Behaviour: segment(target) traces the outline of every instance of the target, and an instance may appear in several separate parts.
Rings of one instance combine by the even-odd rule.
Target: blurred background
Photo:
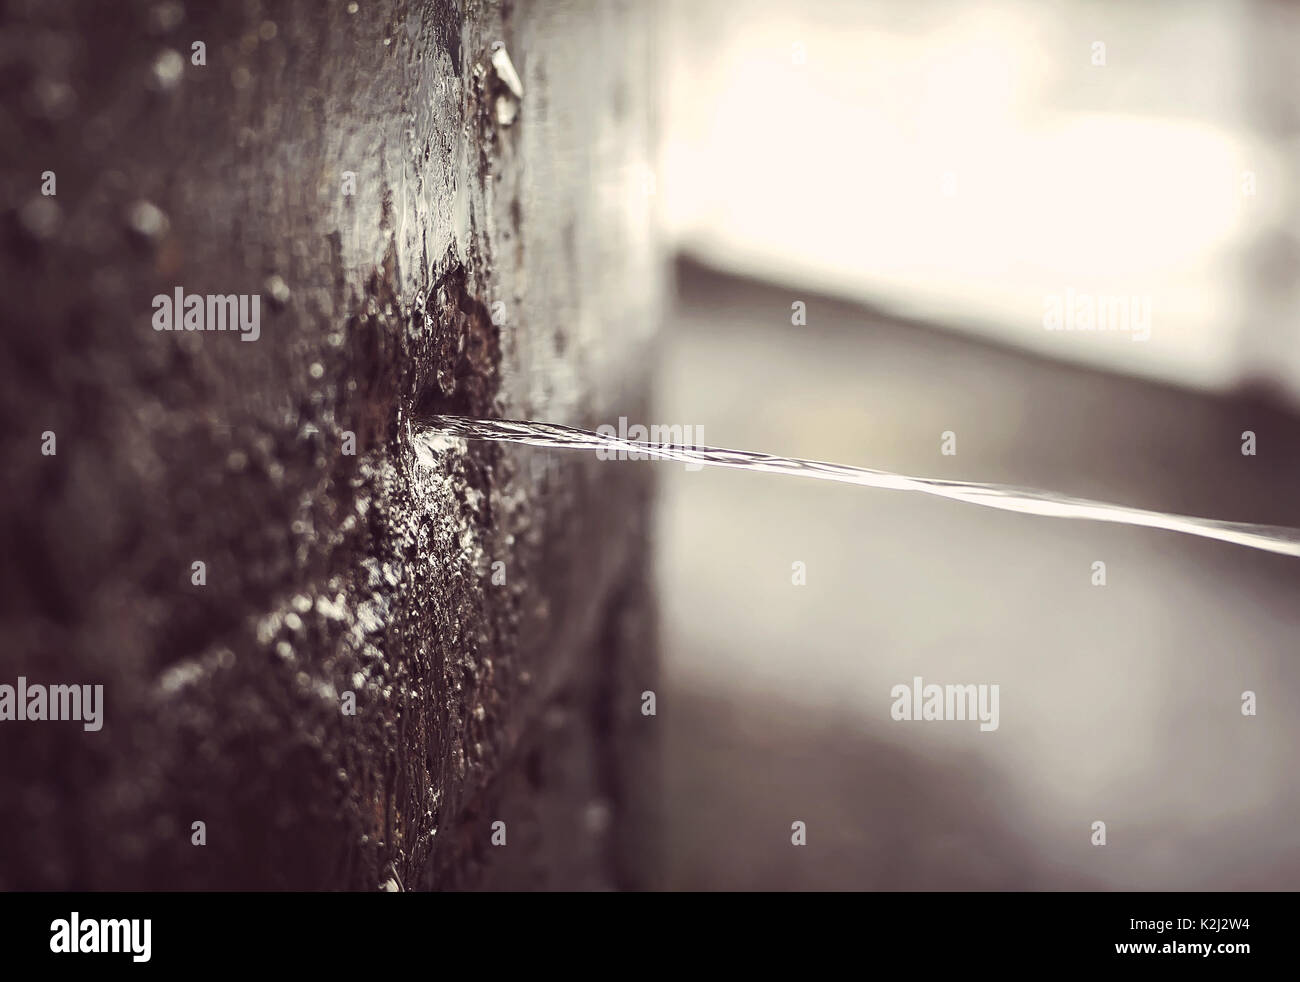
[[[952,478],[1022,484],[1161,510],[1245,521],[1300,525],[1300,355],[1297,292],[1300,168],[1300,10],[1278,2],[1094,3],[680,0],[669,5],[656,205],[676,254],[677,298],[665,321],[655,421],[700,427],[700,442]],[[666,738],[667,886],[674,888],[946,888],[1281,889],[1300,885],[1296,627],[1300,562],[1170,533],[1023,516],[911,495],[728,471],[658,466],[657,566],[666,678],[658,709]],[[917,675],[932,683],[999,683],[1001,726],[891,720],[890,688]],[[1081,294],[1141,298],[1150,304],[1150,332],[1045,330],[1051,299]],[[807,822],[807,846],[791,846],[791,822]],[[1242,716],[1243,691],[1258,693],[1258,716]],[[940,454],[942,432],[956,433],[957,455]],[[1107,845],[1091,845],[1093,822],[1106,822]],[[1258,454],[1242,455],[1244,430],[1256,433]],[[1107,585],[1093,586],[1095,561],[1106,563]],[[792,583],[793,563],[806,564],[806,586]]]

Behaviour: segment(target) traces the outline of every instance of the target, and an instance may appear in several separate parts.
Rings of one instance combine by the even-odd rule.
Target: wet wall
[[[662,276],[653,231],[652,5],[599,3],[305,2],[7,3],[0,28],[2,247],[4,530],[0,683],[104,685],[102,729],[51,720],[0,721],[0,888],[357,889],[640,886],[653,882],[654,718],[641,715],[641,692],[654,689],[653,618],[645,568],[651,465],[600,467],[578,456],[424,438],[419,419],[430,411],[532,417],[589,426],[643,414]],[[188,295],[258,297],[258,330],[184,329]],[[159,329],[159,303],[181,290],[175,330]]]

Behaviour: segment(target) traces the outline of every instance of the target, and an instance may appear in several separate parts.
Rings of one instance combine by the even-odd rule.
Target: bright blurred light
[[[1092,64],[1092,39],[1058,7],[922,5],[944,16],[900,20],[897,4],[821,5],[822,18],[760,3],[738,5],[752,16],[700,23],[698,5],[681,8],[670,85],[663,186],[667,220],[681,247],[735,271],[880,304],[893,310],[1070,360],[1211,389],[1230,386],[1249,370],[1241,280],[1244,256],[1266,227],[1267,210],[1242,193],[1243,174],[1252,172],[1260,188],[1280,185],[1277,155],[1208,105],[1200,115],[1143,111],[1168,99],[1184,74],[1218,79],[1229,91],[1240,69],[1221,19],[1235,8],[1195,8],[1197,55],[1186,64],[1130,60],[1143,23],[1110,30],[1105,66]],[[1050,332],[1042,325],[1046,297],[1067,292],[1151,298],[1152,332],[1141,344],[1124,334]],[[1110,108],[1117,89],[1130,94],[1128,112]]]

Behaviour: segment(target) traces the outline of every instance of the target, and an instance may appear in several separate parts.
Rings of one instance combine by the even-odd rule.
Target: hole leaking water
[[[528,421],[475,419],[449,415],[434,415],[421,420],[434,432],[424,434],[426,440],[439,434],[465,439],[518,443],[547,448],[636,452],[657,459],[798,476],[877,488],[918,492],[1003,510],[1050,517],[1080,519],[1168,530],[1289,556],[1300,556],[1300,528],[1204,519],[1082,499],[1030,488],[916,477],[867,468],[709,447],[691,447],[632,441],[563,425]]]

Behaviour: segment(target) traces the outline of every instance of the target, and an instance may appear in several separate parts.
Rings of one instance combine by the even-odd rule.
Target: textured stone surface
[[[652,137],[649,6],[449,3],[120,4],[11,3],[2,26],[0,139],[14,157],[4,169],[4,528],[2,680],[104,683],[105,728],[90,734],[74,723],[0,723],[0,887],[325,888],[636,885],[652,873],[643,799],[653,768],[638,693],[653,686],[653,633],[645,566],[650,467],[420,439],[421,411],[530,416],[588,425],[646,413],[646,367],[660,284],[646,180]],[[179,286],[190,293],[261,294],[261,338],[152,331],[151,298]],[[511,98],[491,60],[501,41],[524,85],[512,124],[502,126],[495,105]],[[489,823],[507,821],[508,847],[491,849]],[[57,196],[41,198],[41,173],[57,173]],[[191,846],[191,822],[207,823],[207,847]],[[57,433],[57,456],[40,455],[42,432]],[[356,693],[357,716],[340,713],[342,692]],[[207,585],[191,584],[192,562],[206,562]],[[206,44],[206,66],[191,64],[192,42]]]

